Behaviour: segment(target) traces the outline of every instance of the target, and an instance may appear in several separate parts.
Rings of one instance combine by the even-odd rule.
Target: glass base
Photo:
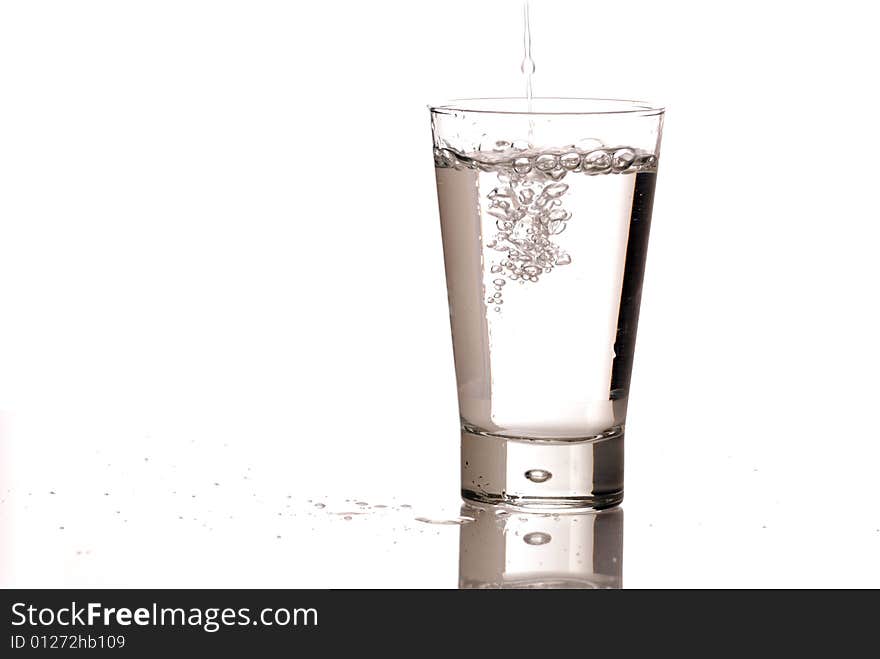
[[[623,501],[624,427],[618,425],[599,436],[575,440],[552,440],[502,436],[462,430],[461,457],[462,496],[467,500],[525,510],[546,509],[603,509],[619,505]]]

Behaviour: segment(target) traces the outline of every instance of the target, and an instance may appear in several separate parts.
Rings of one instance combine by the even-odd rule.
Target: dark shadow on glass
[[[623,531],[623,512],[622,508],[574,513],[525,513],[498,506],[465,504],[460,515],[476,520],[460,527],[459,589],[538,589],[547,588],[570,589],[614,589],[622,587]]]

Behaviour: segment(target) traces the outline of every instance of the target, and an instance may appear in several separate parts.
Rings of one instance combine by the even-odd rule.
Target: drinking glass
[[[624,431],[664,112],[662,108],[636,101],[559,98],[464,99],[430,107],[436,176],[461,424],[461,487],[465,499],[524,508],[542,507],[603,508],[618,504],[623,498]]]

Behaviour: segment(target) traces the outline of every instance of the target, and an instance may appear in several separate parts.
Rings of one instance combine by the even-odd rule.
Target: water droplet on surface
[[[415,520],[422,523],[438,525],[462,525],[475,521],[470,517],[463,516],[451,519],[438,519],[423,517],[417,517]]]
[[[525,472],[525,477],[529,480],[536,483],[542,483],[547,481],[552,478],[552,473],[546,470],[542,469],[531,469]]]
[[[523,541],[527,544],[534,546],[538,546],[548,544],[552,538],[549,534],[542,532],[530,532],[523,537]]]

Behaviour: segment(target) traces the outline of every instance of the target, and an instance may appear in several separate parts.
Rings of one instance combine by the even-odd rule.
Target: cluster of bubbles
[[[435,166],[439,168],[474,169],[485,171],[508,171],[521,176],[534,174],[539,177],[559,181],[570,173],[582,173],[590,175],[633,173],[646,170],[653,171],[657,165],[657,156],[650,152],[630,147],[609,147],[594,139],[585,139],[565,148],[539,149],[524,141],[497,141],[489,151],[481,149],[465,154],[450,148],[436,147],[434,151]]]
[[[490,266],[491,285],[494,291],[486,301],[499,313],[504,302],[502,291],[508,281],[522,284],[538,282],[542,274],[551,272],[554,267],[570,264],[571,256],[552,240],[564,231],[572,214],[562,206],[562,198],[570,186],[557,181],[543,182],[531,176],[498,172],[499,185],[488,193],[486,211],[495,221],[496,233],[484,246],[500,253]]]
[[[566,229],[572,214],[563,207],[563,199],[570,186],[562,181],[567,175],[578,173],[589,175],[632,173],[656,169],[657,159],[654,154],[629,147],[609,147],[594,139],[587,139],[564,148],[552,149],[538,149],[526,142],[497,141],[490,150],[479,150],[465,154],[446,148],[434,148],[435,165],[439,168],[473,169],[497,175],[498,185],[486,194],[483,211],[495,221],[496,232],[485,244],[485,248],[499,252],[498,257],[486,259],[489,266],[486,305],[500,313],[504,302],[503,288],[509,282],[536,284],[543,274],[551,273],[555,267],[571,264],[571,257],[554,239]]]

